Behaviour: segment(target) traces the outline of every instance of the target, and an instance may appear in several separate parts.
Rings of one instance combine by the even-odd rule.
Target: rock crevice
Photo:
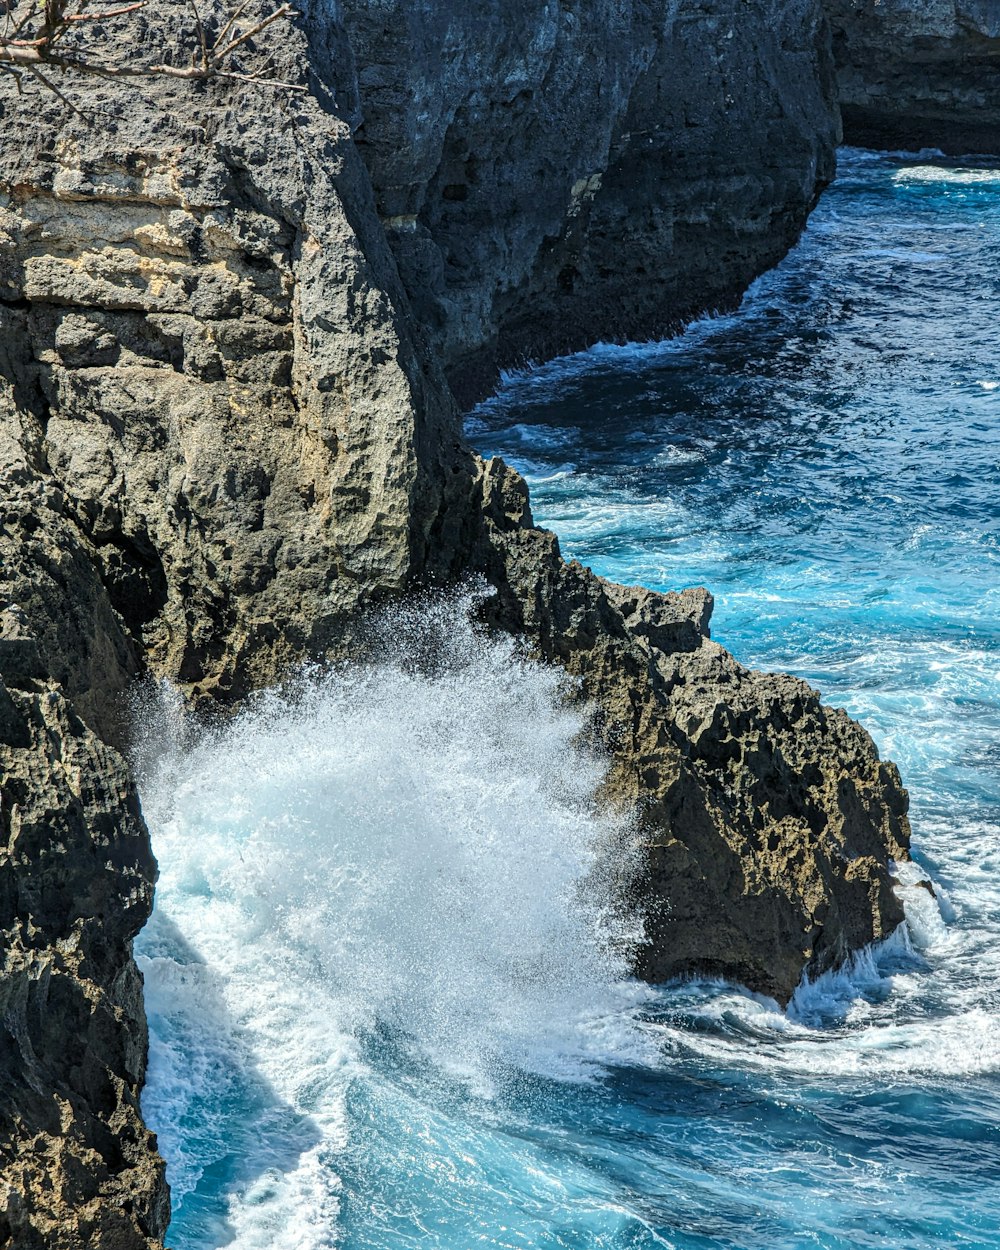
[[[484,465],[465,445],[453,392],[475,393],[508,361],[611,335],[654,334],[737,294],[792,243],[832,166],[837,124],[827,32],[815,0],[731,0],[452,4],[342,3],[317,8],[265,48],[246,48],[246,66],[307,88],[295,96],[236,82],[91,85],[86,98],[102,119],[95,127],[36,85],[0,80],[0,600],[6,612],[0,647],[0,920],[5,1098],[0,1113],[0,1246],[143,1250],[161,1241],[168,1208],[162,1166],[138,1111],[146,1048],[140,984],[130,945],[150,910],[155,867],[122,747],[122,695],[140,673],[169,678],[194,702],[233,704],[305,659],[350,655],[364,610],[415,588],[482,573],[494,588],[485,616],[578,678],[612,760],[608,797],[640,805],[649,860],[644,899],[651,937],[639,971],[655,979],[706,968],[787,1000],[803,969],[822,970],[899,922],[888,860],[906,854],[905,792],[864,731],[797,680],[748,672],[709,638],[710,595],[699,589],[668,596],[613,585],[560,558],[556,537],[533,526],[524,481],[497,460]],[[131,16],[108,55],[152,58],[170,40],[189,50],[197,39],[186,3],[169,0]]]

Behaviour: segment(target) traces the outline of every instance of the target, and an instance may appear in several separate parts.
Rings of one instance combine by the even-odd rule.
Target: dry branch
[[[144,9],[151,0],[140,0],[113,8],[90,11],[89,0],[44,0],[29,0],[19,15],[17,0],[6,0],[6,10],[0,33],[0,69],[19,75],[27,72],[78,112],[43,71],[49,69],[108,78],[142,78],[164,76],[187,80],[228,79],[297,92],[306,90],[302,85],[285,82],[260,73],[244,73],[232,67],[232,55],[277,22],[299,15],[287,2],[243,31],[238,25],[250,2],[245,0],[231,11],[216,36],[209,36],[194,0],[189,0],[194,17],[199,46],[189,65],[114,63],[83,47],[80,51],[66,52],[56,46],[68,31],[92,23],[123,17]]]

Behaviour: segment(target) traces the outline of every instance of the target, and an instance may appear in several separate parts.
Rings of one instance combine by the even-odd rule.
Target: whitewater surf
[[[310,675],[210,731],[186,724],[167,694],[140,716],[148,751],[142,794],[162,872],[154,921],[139,940],[153,1040],[144,1109],[170,1165],[174,1250],[347,1247],[352,1250],[638,1248],[781,1250],[959,1246],[996,1250],[1000,1210],[1000,387],[995,355],[1000,174],[984,164],[843,153],[841,177],[819,206],[799,247],[730,317],[702,322],[671,344],[598,349],[514,378],[469,420],[473,439],[529,474],[536,515],[559,532],[566,551],[616,579],[672,588],[705,582],[716,594],[715,635],[748,664],[802,674],[868,726],[911,787],[915,864],[899,868],[907,927],[841,971],[801,987],[789,1009],[713,980],[649,989],[625,975],[642,920],[626,906],[634,824],[594,802],[604,764],[584,747],[585,710],[567,706],[562,678],[470,626],[466,603],[445,599],[399,619],[371,664]]]

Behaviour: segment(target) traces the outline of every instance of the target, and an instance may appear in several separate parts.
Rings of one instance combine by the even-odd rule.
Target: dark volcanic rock
[[[826,27],[814,0],[695,0],[649,3],[644,0],[492,0],[458,7],[435,0],[346,0],[342,7],[358,70],[357,141],[371,174],[379,209],[412,302],[462,401],[492,387],[498,367],[589,345],[599,339],[650,338],[672,330],[697,313],[734,304],[754,277],[777,261],[795,240],[818,192],[833,175],[838,123]]]
[[[874,4],[866,0],[823,0],[832,25],[846,141],[873,148],[914,150],[930,146],[952,154],[1000,152],[1000,0],[887,0]]]
[[[25,1250],[147,1250],[161,1243],[169,1212],[162,1161],[140,1115],[139,1096],[147,1062],[141,979],[132,958],[132,940],[150,912],[155,868],[135,791],[122,758],[85,726],[47,675],[38,648],[15,613],[0,620],[0,956],[0,1245]]]
[[[869,735],[843,711],[827,708],[807,684],[790,676],[749,672],[707,636],[712,599],[704,589],[666,595],[609,583],[578,564],[561,561],[555,536],[532,527],[524,482],[496,459],[485,466],[480,482],[486,526],[480,564],[499,592],[488,613],[493,622],[535,640],[540,654],[581,678],[581,696],[596,708],[598,731],[613,760],[607,786],[610,796],[638,806],[649,850],[643,895],[648,943],[639,955],[638,974],[655,982],[696,970],[720,974],[787,1002],[806,967],[813,975],[838,964],[855,949],[888,936],[904,917],[891,885],[890,860],[908,857],[907,797],[894,764],[882,762]]]

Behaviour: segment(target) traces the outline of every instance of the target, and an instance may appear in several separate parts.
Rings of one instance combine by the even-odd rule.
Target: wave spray
[[[621,898],[636,856],[632,826],[595,803],[605,763],[582,744],[586,713],[566,700],[565,676],[524,659],[513,641],[481,634],[471,622],[472,595],[398,611],[376,630],[372,661],[303,676],[287,690],[262,696],[230,722],[200,731],[185,722],[168,690],[146,722],[143,800],[162,871],[156,913],[140,944],[152,1031],[150,1079],[144,1106],[170,1164],[175,1208],[196,1232],[188,1244],[304,1247],[335,1242],[340,1182],[338,1155],[348,1144],[347,1091],[377,1049],[392,1050],[487,1100],[519,1073],[579,1081],[594,1074],[609,1053],[618,1060],[644,1045],[632,1015],[646,992],[627,978],[627,958],[640,931]]]

